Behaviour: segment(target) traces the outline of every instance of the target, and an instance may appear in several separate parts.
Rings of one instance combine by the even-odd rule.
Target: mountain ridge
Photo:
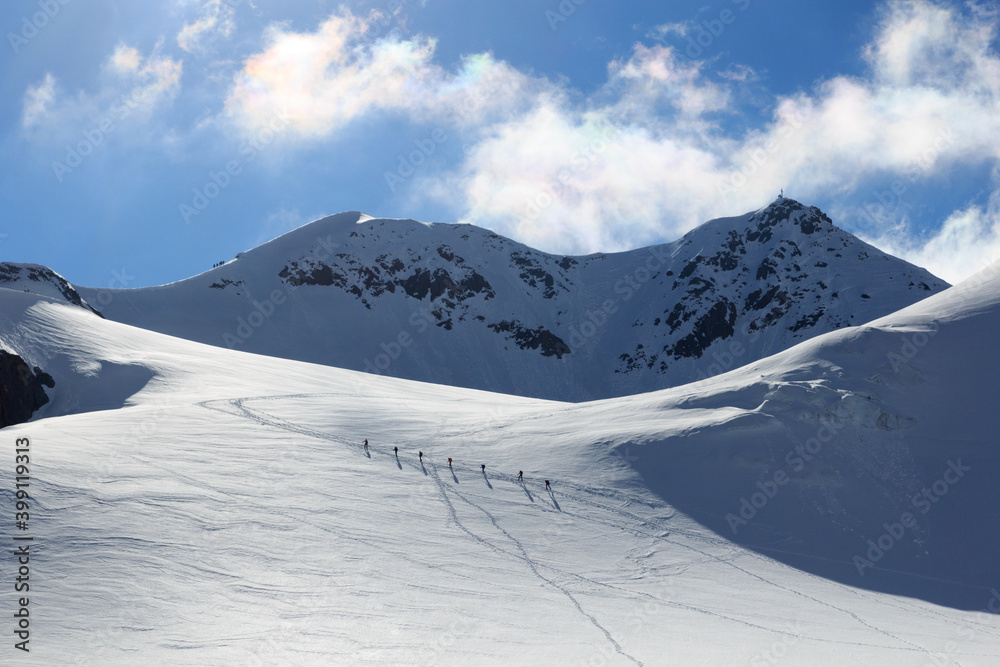
[[[643,392],[686,383],[762,358],[817,334],[884,316],[948,286],[924,270],[889,256],[840,229],[820,210],[783,197],[754,212],[709,221],[675,241],[619,253],[566,256],[544,253],[476,226],[375,218],[356,211],[328,216],[288,232],[202,274],[164,286],[126,290],[102,290],[101,313],[114,320],[209,344],[423,381],[560,400],[580,401]],[[85,299],[97,298],[96,289],[75,287]]]

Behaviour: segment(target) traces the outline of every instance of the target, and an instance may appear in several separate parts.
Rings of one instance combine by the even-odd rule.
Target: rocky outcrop
[[[83,299],[76,289],[60,275],[45,266],[30,264],[19,264],[3,261],[0,265],[0,287],[16,289],[62,299],[71,304],[86,309],[103,318],[102,314]]]
[[[20,356],[0,349],[0,428],[28,421],[37,409],[48,403],[49,399],[42,386],[54,388],[55,383],[52,377],[37,367],[31,370]]]
[[[540,350],[543,357],[555,356],[560,359],[571,351],[567,344],[557,336],[543,327],[531,329],[516,321],[504,320],[487,326],[494,331],[506,335],[508,340],[514,340],[520,349]]]

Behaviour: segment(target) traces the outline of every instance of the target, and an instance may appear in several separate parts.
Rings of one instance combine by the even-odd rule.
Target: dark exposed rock
[[[470,272],[469,276],[458,281],[454,280],[447,270],[438,268],[431,272],[426,269],[420,268],[407,278],[397,281],[409,297],[421,300],[429,296],[432,301],[446,294],[454,301],[461,301],[478,294],[484,294],[487,299],[495,296],[492,287],[481,274],[474,271]]]
[[[766,280],[769,275],[777,275],[776,266],[777,268],[777,263],[773,260],[769,258],[765,258],[758,267],[756,274],[756,280]]]
[[[821,227],[814,218],[806,217],[800,220],[799,225],[802,232],[807,235],[812,234],[821,230]]]
[[[320,263],[303,262],[303,266],[294,261],[279,272],[279,276],[288,284],[294,287],[305,285],[318,285],[325,286],[336,285],[344,288],[347,279],[342,275],[334,272],[330,266]]]
[[[541,349],[542,356],[555,356],[560,359],[564,354],[568,354],[572,351],[563,340],[542,326],[535,329],[530,329],[515,321],[506,320],[486,325],[491,329],[498,333],[510,334],[506,337],[514,340],[521,349]]]
[[[472,296],[482,294],[487,300],[495,295],[492,288],[481,274],[465,269],[466,276],[456,280],[445,268],[437,268],[432,271],[425,268],[417,268],[409,276],[399,277],[407,268],[400,258],[389,259],[387,255],[378,256],[374,265],[364,265],[350,254],[342,253],[337,255],[339,266],[332,266],[306,258],[290,262],[277,274],[288,284],[295,287],[304,285],[325,286],[336,286],[364,301],[367,296],[379,296],[384,293],[395,293],[398,287],[410,297],[421,300],[429,297],[433,300],[445,295],[454,302],[459,302]],[[439,255],[457,265],[465,262],[455,254],[446,245],[438,248]]]
[[[361,266],[353,267],[353,272],[357,277],[363,287],[373,296],[378,296],[386,292],[394,293],[395,289],[395,283],[383,279],[378,267]]]
[[[761,289],[756,290],[747,296],[744,308],[744,313],[752,309],[757,310],[761,310],[769,305],[780,290],[780,285],[773,285],[763,295]],[[781,300],[784,301],[783,297]]]
[[[235,287],[244,284],[243,280],[234,281],[226,278],[222,278],[221,280],[213,283],[208,287],[218,289],[223,289],[229,286],[233,286]]]
[[[459,266],[465,264],[465,259],[455,254],[452,248],[446,245],[442,245],[437,248],[437,251],[440,257],[445,260]]]
[[[825,309],[821,307],[818,310],[799,319],[793,326],[789,327],[789,331],[797,331],[814,326],[824,314]]]
[[[563,257],[557,264],[565,271],[567,271],[578,263],[577,260],[570,257]]]
[[[727,240],[725,244],[731,252],[736,252],[739,250],[742,255],[746,253],[743,242],[739,234],[736,230],[730,230]]]
[[[21,272],[21,267],[8,263],[0,263],[0,282],[12,282],[18,279]]]
[[[392,262],[387,263],[386,261],[388,258],[385,254],[377,258],[380,267],[389,275],[394,275],[401,272],[405,269],[404,263],[398,258],[393,258]]]
[[[511,255],[511,261],[515,264],[521,266],[531,266],[533,263],[520,252],[513,252]]]
[[[681,324],[689,319],[693,313],[687,310],[683,304],[679,302],[674,305],[674,307],[665,321],[665,322],[670,328],[670,333],[674,333]]]
[[[752,320],[748,328],[749,331],[754,331],[766,328],[774,324],[784,316],[788,309],[790,302],[778,305],[771,308],[763,317]]]
[[[543,289],[543,298],[553,299],[558,293],[556,288],[557,282],[555,277],[543,268],[539,262],[525,253],[517,251],[510,254],[513,264],[521,267],[520,279],[532,288]],[[566,257],[560,265],[566,264],[566,260],[575,263],[573,259]],[[564,286],[560,284],[564,291],[568,291]]]
[[[805,207],[799,202],[789,199],[780,199],[756,214],[749,221],[757,224],[747,233],[747,240],[767,243],[772,237],[773,228],[791,217],[792,213],[803,210]]]
[[[55,383],[52,377],[37,367],[32,371],[20,356],[0,350],[0,428],[28,421],[36,410],[49,402],[49,398],[44,391],[43,386],[54,389]]]
[[[689,288],[686,293],[690,297],[699,297],[707,291],[715,287],[712,281],[698,277],[694,277],[689,283]]]
[[[655,356],[653,361],[648,361],[643,347],[640,343],[636,348],[636,352],[634,356],[627,353],[624,353],[619,356],[619,360],[623,363],[623,368],[616,370],[615,373],[630,372],[640,370],[643,366],[650,368],[655,361]]]
[[[696,269],[698,265],[702,260],[701,255],[697,256],[687,264],[681,272],[678,277],[679,280],[683,280],[693,274]]]
[[[739,266],[739,260],[733,253],[727,252],[720,252],[708,260],[709,264],[717,266],[723,270],[727,271],[731,271]]]
[[[710,310],[695,322],[692,332],[680,340],[671,348],[663,350],[678,359],[684,357],[700,357],[706,348],[716,340],[731,337],[735,331],[734,327],[736,322],[737,310],[735,305],[723,298],[712,306]]]

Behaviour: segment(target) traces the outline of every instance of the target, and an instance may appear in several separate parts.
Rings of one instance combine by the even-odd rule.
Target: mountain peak
[[[768,231],[780,226],[794,227],[803,234],[808,236],[825,230],[830,231],[837,229],[830,218],[818,208],[804,205],[796,200],[780,196],[771,203],[752,214],[749,221],[756,230],[759,238],[766,243],[770,237]]]

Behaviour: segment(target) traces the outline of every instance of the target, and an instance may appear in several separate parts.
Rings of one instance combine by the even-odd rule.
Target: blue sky
[[[4,4],[0,10],[3,104],[0,108],[0,260],[44,263],[80,285],[137,287],[180,280],[317,217],[350,209],[378,216],[479,224],[549,252],[580,253],[621,250],[673,239],[707,219],[743,213],[767,204],[783,187],[786,195],[823,208],[840,226],[953,282],[1000,258],[1000,64],[997,7],[984,2],[946,3],[923,0],[824,3],[742,0],[613,3],[594,0],[299,2],[268,0],[178,0],[150,3],[103,0],[39,0]]]

